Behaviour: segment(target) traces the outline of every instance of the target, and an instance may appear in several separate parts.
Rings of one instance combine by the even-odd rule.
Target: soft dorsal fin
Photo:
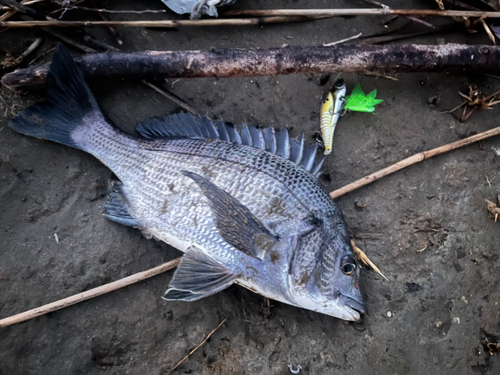
[[[178,113],[162,118],[154,118],[138,125],[136,129],[139,134],[147,139],[184,138],[211,138],[250,146],[276,154],[290,160],[310,172],[317,178],[321,173],[320,169],[325,159],[316,159],[317,145],[306,146],[304,140],[304,132],[296,138],[289,138],[289,130],[286,128],[276,132],[272,126],[262,129],[243,123],[239,132],[234,125],[220,120],[211,120],[207,118],[187,113]]]

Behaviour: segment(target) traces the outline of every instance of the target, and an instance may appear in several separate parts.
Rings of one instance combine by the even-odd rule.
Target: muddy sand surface
[[[385,281],[371,269],[363,268],[360,283],[368,311],[359,323],[351,323],[272,301],[237,286],[195,303],[174,303],[161,300],[174,271],[45,316],[0,330],[0,375],[31,374],[166,374],[227,316],[227,322],[174,373],[179,374],[288,374],[288,365],[301,366],[303,374],[500,374],[500,357],[488,355],[482,344],[488,334],[491,340],[500,335],[500,225],[487,216],[485,199],[495,200],[500,190],[500,142],[498,137],[422,162],[338,199],[353,239],[384,272],[390,281]],[[37,91],[17,96],[4,89],[0,125],[0,317],[6,317],[105,284],[181,256],[180,252],[163,243],[145,239],[139,231],[112,223],[102,216],[110,171],[91,155],[60,145],[15,134],[6,124],[13,114],[42,97]],[[500,106],[473,114],[464,124],[443,112],[461,103],[458,91],[467,92],[470,84],[487,94],[500,90],[500,79],[482,74],[397,74],[397,81],[371,76],[344,74],[349,93],[357,82],[384,100],[373,114],[347,113],[336,129],[332,154],[326,161],[321,182],[331,191],[408,156],[496,127]],[[319,128],[319,106],[326,79],[320,75],[289,76],[222,79],[169,79],[165,85],[202,113],[231,122],[292,127],[293,136],[304,130],[312,143]],[[355,35],[381,32],[380,17],[322,19],[313,23],[243,27],[187,28],[176,30],[120,28],[124,51],[203,49],[212,47],[243,48],[318,45]],[[89,83],[106,115],[120,128],[133,135],[136,122],[177,112],[180,108],[134,79],[126,78]],[[19,54],[40,34],[45,41],[33,57],[56,46],[56,40],[35,30],[10,30],[0,34],[0,57]],[[233,8],[364,7],[360,1],[279,1],[238,2]],[[407,43],[434,44],[436,37],[444,37],[447,43],[489,44],[484,32],[474,35],[463,32],[414,38]],[[119,1],[97,2],[110,9],[163,9],[160,1]],[[88,28],[87,32],[117,47],[116,40],[106,28]],[[392,7],[423,7],[421,2],[391,1]],[[137,15],[136,19],[175,18],[171,14]],[[65,18],[98,18],[87,13],[66,13]],[[128,19],[130,15],[110,15],[111,19]],[[75,38],[81,37],[75,30],[65,30]],[[440,98],[435,106],[429,104],[433,97]],[[50,61],[52,52],[38,61]]]

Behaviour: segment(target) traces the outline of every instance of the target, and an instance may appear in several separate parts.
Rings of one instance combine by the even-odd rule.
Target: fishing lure
[[[320,118],[321,124],[321,129],[325,150],[324,154],[327,155],[331,153],[331,150],[333,141],[333,137],[336,125],[341,115],[341,112],[345,103],[346,86],[343,79],[338,79],[327,95],[326,99],[322,101]]]

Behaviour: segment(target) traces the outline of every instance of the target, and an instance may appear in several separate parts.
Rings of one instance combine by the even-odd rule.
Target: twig
[[[8,21],[0,22],[0,27],[13,28],[27,28],[43,26],[44,27],[91,27],[102,26],[125,27],[139,27],[162,28],[167,28],[188,27],[193,26],[197,27],[202,26],[234,26],[257,25],[279,23],[312,21],[316,18],[325,18],[321,15],[317,17],[313,16],[301,16],[297,17],[291,16],[284,16],[252,18],[218,19],[184,20],[157,20],[123,21],[74,21],[56,20]]]
[[[5,318],[0,320],[0,328],[8,326],[41,316],[98,296],[105,294],[124,287],[144,280],[165,272],[177,267],[180,262],[180,257],[171,261],[145,271],[140,272],[113,282],[101,286],[63,299],[16,315]]]
[[[206,343],[209,338],[227,321],[228,317],[227,317],[223,319],[223,320],[217,327],[208,334],[206,338],[187,355],[179,362],[172,368],[171,372],[172,372],[179,366],[183,363],[197,350],[205,343]]]
[[[420,249],[415,251],[417,252],[415,253],[420,253],[427,249],[428,245],[422,245],[424,246]]]
[[[467,4],[457,0],[446,0],[446,2],[461,8],[473,11],[482,11],[481,9]]]
[[[433,29],[435,28],[435,26],[419,18],[411,16],[405,16],[405,18],[416,23],[418,23],[430,28]]]
[[[348,41],[354,40],[358,38],[362,35],[362,32],[359,33],[359,34],[343,39],[339,40],[335,42],[324,44],[323,45],[323,46],[328,47],[328,46],[332,46],[344,43]]]
[[[488,26],[484,20],[481,20],[481,23],[487,34],[489,38],[493,45],[496,45],[496,42],[495,37]]]
[[[79,42],[72,39],[67,36],[63,32],[46,27],[42,27],[41,29],[45,32],[51,35],[65,43],[74,47],[84,52],[89,53],[96,53],[97,51]],[[23,19],[29,19],[26,15],[21,15],[22,20]]]
[[[63,15],[60,16],[61,18],[68,9],[64,7],[55,10],[51,12],[50,13],[50,14],[54,14],[58,13],[63,12]],[[79,4],[87,0],[79,0],[75,2],[70,6],[74,6],[73,7],[77,4]]]
[[[423,25],[432,29],[436,28],[435,27],[435,26],[427,22],[415,17],[409,16],[407,16],[403,17],[413,22],[419,23]],[[373,0],[364,0],[364,1],[369,3],[380,7],[386,9],[384,8],[389,8],[388,6],[381,3],[377,1]]]
[[[352,245],[355,256],[364,263],[364,264],[369,266],[378,273],[386,280],[389,281],[381,272],[377,266],[372,262],[360,248],[356,246],[356,244],[351,239],[351,245]]]
[[[175,78],[267,76],[297,74],[342,72],[347,73],[434,72],[450,69],[471,70],[491,73],[499,70],[500,46],[476,46],[449,44],[444,46],[391,44],[384,46],[362,46],[300,47],[292,46],[269,49],[212,49],[208,51],[148,51],[129,53],[104,53],[84,55],[76,59],[86,79],[93,79],[101,77],[120,77],[129,76]],[[20,69],[2,76],[2,84],[15,89],[44,85],[49,64]],[[195,62],[190,69],[186,69],[192,58]]]
[[[476,11],[480,11],[481,10],[477,8],[464,3],[460,1],[454,0],[446,0],[446,3],[460,7],[464,9]]]
[[[17,13],[17,9],[11,7],[11,10],[7,11],[7,12],[0,16],[0,22],[3,21],[5,21]],[[21,4],[26,5],[29,3],[28,0],[25,0],[21,1]]]
[[[187,104],[180,98],[178,97],[174,94],[166,90],[163,90],[156,86],[150,83],[145,80],[142,80],[142,83],[146,85],[170,100],[176,104],[189,112],[193,114],[197,114],[197,111],[193,108]]]
[[[361,40],[356,44],[360,45],[368,45],[375,44],[392,42],[398,40],[410,38],[436,32],[436,30],[427,30],[423,31],[417,32],[398,34],[394,35],[385,35],[377,37],[372,37]]]
[[[398,78],[386,75],[374,73],[372,73],[366,72],[368,73],[363,73],[363,75],[370,76],[374,76],[378,78],[383,78],[394,81],[399,81],[399,79]]]
[[[29,7],[24,4],[33,4],[37,2],[31,1],[22,1],[22,3],[12,0],[0,0],[0,3],[4,3],[10,5],[15,8],[22,13],[27,14],[20,17],[24,20],[19,22],[58,22],[52,18]],[[96,52],[95,50],[82,44],[78,42],[73,40],[65,35],[57,31],[52,30],[47,27],[42,27],[42,30],[48,33],[62,41],[75,47],[87,53],[91,53]],[[43,19],[47,21],[34,21],[30,18]]]
[[[51,20],[51,18],[44,14],[36,10],[35,10],[24,4],[24,2],[19,3],[18,1],[14,0],[0,0],[0,4],[6,5],[11,7],[22,13],[26,14],[31,17],[38,20]]]
[[[437,148],[419,153],[414,155],[388,167],[371,174],[330,193],[330,196],[334,199],[375,181],[381,178],[412,165],[437,155],[445,153],[471,144],[500,134],[500,127],[495,128],[475,135]]]
[[[397,31],[404,29],[407,26],[413,23],[411,22],[413,21],[406,20],[406,21],[399,25],[394,26],[386,29],[380,33],[368,35],[365,36],[365,38],[370,37],[375,37],[383,35],[388,35],[396,32]],[[394,16],[397,17],[399,16]]]
[[[118,45],[122,46],[124,42],[122,37],[115,27],[109,26],[108,28],[114,37],[116,38]],[[98,13],[98,14],[102,21],[109,21],[108,17],[103,13]],[[91,0],[91,3],[93,7],[97,7],[96,2],[93,0]]]
[[[225,12],[223,16],[251,16],[255,17],[274,16],[342,16],[371,15],[375,16],[382,15],[395,15],[406,16],[410,15],[421,16],[463,17],[480,17],[484,16],[490,18],[500,18],[500,12],[475,11],[447,10],[402,9],[387,9],[382,9],[286,9],[264,10],[233,10]]]
[[[43,2],[45,2],[48,0],[25,0],[27,1],[23,1],[21,2],[25,5],[31,5]]]
[[[497,11],[500,11],[500,3],[499,5],[498,1],[492,0],[481,0],[481,2],[487,5],[493,9]]]
[[[115,52],[121,52],[121,50],[104,42],[98,40],[94,38],[89,35],[85,35],[87,36],[84,36],[84,42],[94,47],[101,48],[108,51]]]
[[[63,33],[56,30],[54,30],[50,28],[43,27],[42,30],[47,33],[53,36],[61,41],[78,49],[86,53],[94,53],[98,52],[96,50],[81,43],[75,40],[70,38]]]
[[[466,116],[465,113],[465,111],[467,107],[464,107],[464,115],[461,120],[462,123],[466,121],[476,110],[478,106],[474,106],[469,112],[469,114],[468,112]]]
[[[17,65],[18,65],[30,54],[42,43],[43,39],[41,38],[37,38],[20,56],[15,59],[16,66]]]
[[[460,105],[456,107],[451,110],[447,111],[443,111],[438,114],[446,114],[455,112],[457,110],[468,103],[468,101],[464,101],[464,102],[460,104]]]
[[[456,26],[455,24],[451,24],[440,27],[432,29],[421,31],[408,33],[404,33],[392,35],[384,35],[378,36],[368,37],[362,40],[357,43],[359,45],[365,45],[382,43],[386,43],[398,40],[410,38],[418,36],[430,34],[443,31]]]

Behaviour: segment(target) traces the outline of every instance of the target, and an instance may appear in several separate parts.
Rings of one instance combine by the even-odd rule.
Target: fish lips
[[[351,297],[341,294],[339,298],[341,303],[348,308],[352,309],[353,310],[351,313],[355,321],[360,319],[360,314],[366,313],[365,306],[363,302],[364,301],[357,300]]]

